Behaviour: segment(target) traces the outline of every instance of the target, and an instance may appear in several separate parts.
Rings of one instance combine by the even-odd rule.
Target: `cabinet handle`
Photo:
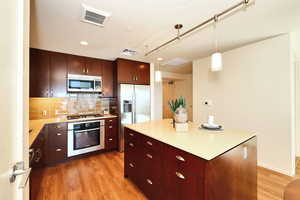
[[[109,138],[109,141],[113,141],[113,139],[111,138]]]
[[[153,184],[151,180],[149,179],[147,179],[147,183],[151,185]]]
[[[148,141],[146,142],[149,146],[153,146],[152,142]]]
[[[185,179],[184,175],[178,172],[176,172],[176,176],[181,179]]]
[[[42,156],[42,152],[41,149],[37,149],[35,152],[36,156],[35,161],[37,164],[39,162]]]
[[[130,163],[129,166],[132,168],[134,168],[134,164]]]
[[[114,120],[109,120],[109,122],[112,122]]]
[[[83,68],[83,73],[85,73],[85,68]]]
[[[57,133],[57,136],[61,136],[62,134],[61,133]]]
[[[138,81],[138,77],[136,75],[136,81]]]
[[[185,160],[182,156],[176,155],[176,159],[181,161],[184,162],[185,162]]]
[[[112,126],[109,126],[110,129],[112,129]]]
[[[151,159],[154,157],[150,154],[146,154],[147,157]]]
[[[62,151],[62,149],[56,149],[56,152],[58,152]]]
[[[86,73],[90,72],[89,71],[87,67],[86,69]]]
[[[59,129],[62,127],[59,125],[58,124],[56,128]]]
[[[129,143],[130,146],[133,147],[134,147],[134,144],[133,143]]]
[[[135,135],[133,133],[129,133],[129,135],[133,137]]]

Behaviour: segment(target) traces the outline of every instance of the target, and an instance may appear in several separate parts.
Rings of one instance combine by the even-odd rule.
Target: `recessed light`
[[[80,44],[84,46],[87,46],[88,44],[88,42],[86,41],[81,41]]]
[[[160,57],[156,59],[159,61],[162,61],[164,59]]]

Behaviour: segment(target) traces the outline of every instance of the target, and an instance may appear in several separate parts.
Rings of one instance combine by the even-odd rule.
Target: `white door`
[[[8,0],[4,1],[1,1],[0,12],[0,21],[1,27],[0,36],[0,200],[24,200],[28,199],[28,187],[24,189],[18,189],[19,184],[22,177],[18,177],[14,183],[9,183],[9,177],[12,171],[12,166],[19,161],[24,161],[24,157],[27,166],[28,164],[28,111],[28,76],[29,28],[28,18],[29,20],[29,0]]]

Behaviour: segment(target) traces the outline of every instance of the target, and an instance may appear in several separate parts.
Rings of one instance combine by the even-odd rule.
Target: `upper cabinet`
[[[50,60],[50,55],[48,51],[43,51],[36,49],[30,49],[30,97],[48,97],[49,93],[49,80]]]
[[[51,52],[50,55],[50,61],[49,80],[50,91],[49,96],[52,97],[65,97],[67,94],[67,87],[66,89],[67,81],[66,79],[67,75],[67,58],[66,54]]]
[[[66,86],[67,64],[66,55],[64,54],[35,49],[30,49],[30,97],[65,97],[67,93],[66,90]]]
[[[102,76],[103,90],[103,97],[116,97],[116,82],[116,67],[113,61],[104,60],[72,55],[36,49],[30,49],[30,97],[67,97],[67,74],[74,74],[96,76]]]
[[[102,65],[102,61],[99,59],[89,58],[85,58],[85,71],[86,75],[97,76],[102,76],[103,72]]]
[[[116,69],[114,62],[110,61],[102,60],[102,70],[103,74],[102,79],[103,84],[102,91],[103,97],[115,97],[116,95],[116,87],[117,89],[116,82]]]
[[[138,84],[141,84],[146,85],[150,84],[150,64],[141,62],[123,59],[117,59],[116,64],[117,62],[117,77],[118,83]]]
[[[102,76],[102,71],[101,60],[92,58],[82,57],[83,56],[68,55],[68,73],[71,74],[87,75],[96,76]]]

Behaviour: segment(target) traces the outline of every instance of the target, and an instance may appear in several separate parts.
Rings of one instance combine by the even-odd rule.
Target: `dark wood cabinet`
[[[46,147],[46,163],[47,165],[51,165],[65,161],[67,158],[67,123],[56,123],[54,124],[48,124],[47,127],[48,131]]]
[[[116,66],[113,61],[104,60],[73,55],[47,51],[38,49],[33,49],[33,47],[30,51],[30,97],[67,97],[67,74],[74,74],[96,76],[102,76],[103,97],[116,97],[117,93]]]
[[[169,200],[217,200],[222,199],[227,200],[234,199],[253,200],[257,199],[256,183],[257,179],[256,174],[256,136],[212,160],[208,161],[176,148],[158,141],[127,128],[125,128],[124,176],[130,178],[150,200],[164,199]]]
[[[110,61],[102,60],[102,81],[103,85],[102,90],[103,97],[115,97],[116,95],[116,88],[117,90],[116,81],[116,71],[114,62]]]
[[[49,93],[49,86],[50,56],[50,52],[36,49],[30,49],[30,97],[48,97]]]
[[[87,75],[86,74],[86,69],[85,58],[81,56],[72,55],[68,55],[67,58],[68,73],[71,74]]]
[[[50,65],[49,76],[50,90],[49,97],[66,97],[67,95],[67,69],[67,56],[64,54],[54,52],[50,52]]]
[[[95,76],[102,76],[103,72],[102,68],[102,64],[101,60],[92,58],[85,58],[86,68],[85,70],[86,74],[86,75]]]
[[[118,59],[116,60],[117,66],[117,77],[118,83],[137,84],[143,84],[147,85],[150,84],[150,64],[141,62],[123,59]]]
[[[118,122],[117,118],[110,118],[105,120],[105,150],[111,151],[112,150],[117,150],[118,148]]]

